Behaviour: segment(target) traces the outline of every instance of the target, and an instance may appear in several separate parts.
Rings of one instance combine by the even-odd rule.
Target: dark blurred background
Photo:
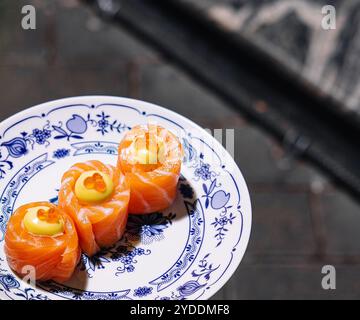
[[[356,175],[352,176],[346,173],[356,171],[358,144],[339,143],[335,148],[326,144],[330,141],[351,141],[344,136],[357,132],[357,116],[359,109],[360,83],[358,73],[360,7],[358,1],[284,0],[262,1],[208,0],[183,0],[171,1],[184,8],[183,15],[192,23],[219,30],[213,37],[234,45],[234,50],[248,50],[243,55],[234,55],[244,70],[238,88],[234,77],[222,82],[223,87],[211,78],[220,79],[231,74],[233,59],[218,60],[220,73],[203,74],[207,64],[212,71],[211,54],[224,54],[213,51],[201,61],[201,68],[195,72],[190,63],[199,59],[202,42],[176,36],[178,28],[174,17],[174,30],[164,24],[162,29],[171,31],[174,37],[159,44],[156,33],[148,34],[142,28],[154,31],[162,22],[146,12],[151,2],[154,10],[163,1],[144,1],[2,0],[0,4],[0,85],[1,95],[0,120],[39,103],[63,97],[95,94],[123,96],[149,101],[171,109],[191,119],[205,128],[235,128],[235,158],[249,186],[253,208],[252,234],[245,257],[234,276],[214,298],[221,299],[308,299],[360,298],[360,218]],[[337,29],[326,32],[320,28],[321,6],[333,3],[337,11]],[[21,27],[21,6],[31,4],[37,8],[37,29],[25,31]],[[321,288],[321,267],[328,264],[335,265],[337,272],[337,289],[328,291]],[[241,65],[244,56],[251,62],[252,51],[264,65],[274,69],[259,70],[258,65],[249,65],[258,71],[251,76]],[[311,154],[297,145],[298,138],[287,140],[288,133],[296,132],[296,137],[302,137],[302,129],[306,132],[305,137],[317,147]],[[309,115],[295,104],[298,96],[304,96],[317,120],[307,121]],[[180,56],[175,56],[167,46],[174,40],[184,45]],[[131,6],[140,4],[147,21],[136,19]],[[314,124],[298,128],[289,108],[294,108],[298,122]],[[334,135],[351,126],[355,130],[338,137]],[[340,156],[349,147],[355,156],[347,154],[346,161]],[[192,37],[201,36],[200,28],[194,30]],[[274,83],[289,83],[275,88]],[[231,86],[236,94],[231,95]],[[315,128],[325,128],[318,132]]]

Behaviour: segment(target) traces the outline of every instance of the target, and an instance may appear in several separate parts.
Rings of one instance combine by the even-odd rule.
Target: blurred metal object
[[[301,157],[307,150],[311,145],[311,143],[310,139],[303,135],[298,133],[293,130],[290,130],[285,133],[283,144],[284,149],[293,155],[297,157]]]
[[[96,0],[96,4],[100,13],[108,17],[112,17],[116,15],[119,11],[121,7],[121,1],[113,0]]]
[[[112,15],[114,21],[159,51],[167,59],[178,66],[231,106],[235,108],[254,123],[264,129],[281,143],[291,146],[297,157],[309,161],[328,174],[334,182],[344,187],[359,200],[360,194],[360,150],[357,146],[360,129],[351,119],[338,113],[338,102],[318,92],[299,80],[297,75],[286,69],[245,40],[219,28],[198,11],[180,1],[168,0],[159,0],[155,1],[143,0],[120,1],[112,0],[122,8]],[[94,6],[100,14],[104,15],[104,10],[97,5],[98,0],[86,0],[86,2]],[[296,132],[295,136],[289,136],[289,132]],[[259,108],[259,101],[263,102]]]
[[[301,158],[305,154],[307,150],[311,145],[311,140],[307,137],[298,133],[295,130],[291,129],[285,133],[283,143],[282,141],[282,146],[284,150],[284,154],[278,161],[278,165],[280,169],[285,170],[289,170],[293,168],[295,163],[295,158]]]

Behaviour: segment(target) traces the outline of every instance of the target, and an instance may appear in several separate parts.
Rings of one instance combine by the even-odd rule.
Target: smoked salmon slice
[[[121,238],[125,230],[128,214],[128,205],[130,197],[130,190],[124,175],[119,172],[115,167],[94,160],[75,164],[63,175],[61,187],[59,193],[59,206],[67,212],[73,219],[77,230],[81,249],[89,256],[92,256],[102,248],[111,246]]]
[[[130,185],[130,194],[129,213],[134,214],[147,214],[153,212],[162,210],[170,206],[174,200],[176,196],[177,185],[180,174],[183,154],[182,146],[178,138],[174,134],[160,126],[153,124],[134,126],[125,136],[119,146],[118,169],[124,173]]]
[[[29,271],[28,267],[34,267],[36,280],[41,281],[51,279],[60,282],[65,282],[71,277],[80,258],[80,250],[76,228],[71,218],[62,210],[53,204],[46,202],[35,202],[19,207],[9,219],[5,236],[5,252],[9,266],[20,276],[25,276]]]

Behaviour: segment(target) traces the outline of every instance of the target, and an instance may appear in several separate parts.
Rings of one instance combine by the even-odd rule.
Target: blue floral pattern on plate
[[[137,297],[144,297],[152,293],[153,288],[144,286],[145,287],[140,287],[134,290],[134,296]]]
[[[172,225],[172,220],[176,218],[176,214],[171,212],[165,216],[162,213],[157,212],[147,215],[130,215],[128,220],[127,227],[127,236],[134,241],[140,240],[141,243],[146,245],[150,244],[154,241],[160,241],[164,239],[164,232],[168,227]]]
[[[129,241],[125,235],[122,240],[113,246],[109,248],[102,250],[94,256],[90,257],[84,254],[82,256],[82,265],[80,266],[80,270],[85,270],[89,278],[92,278],[94,273],[98,269],[105,269],[105,264],[113,262],[118,265],[116,269],[115,275],[119,276],[123,273],[129,272],[134,272],[138,257],[139,258],[142,256],[146,256],[151,254],[151,250],[139,247],[135,247],[132,242]]]
[[[60,159],[65,158],[69,156],[70,156],[70,149],[60,148],[62,149],[58,149],[53,152],[53,158]]]

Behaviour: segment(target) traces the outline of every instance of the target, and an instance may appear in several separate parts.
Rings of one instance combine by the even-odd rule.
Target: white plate
[[[243,176],[231,157],[215,139],[191,121],[173,112],[158,106],[140,101],[116,97],[98,96],[84,96],[48,102],[26,110],[0,123],[0,206],[0,299],[208,299],[222,287],[234,272],[242,259],[248,243],[251,227],[251,207],[249,195]],[[174,204],[164,212],[141,216],[130,216],[125,236],[118,244],[91,259],[84,256],[71,280],[67,284],[50,283],[38,283],[36,287],[32,287],[17,277],[8,267],[3,248],[6,225],[10,215],[20,205],[34,201],[56,201],[62,173],[75,163],[92,159],[96,159],[115,165],[117,157],[117,145],[126,131],[135,125],[150,122],[156,122],[177,134],[182,140],[186,152],[178,189],[178,196]]]

